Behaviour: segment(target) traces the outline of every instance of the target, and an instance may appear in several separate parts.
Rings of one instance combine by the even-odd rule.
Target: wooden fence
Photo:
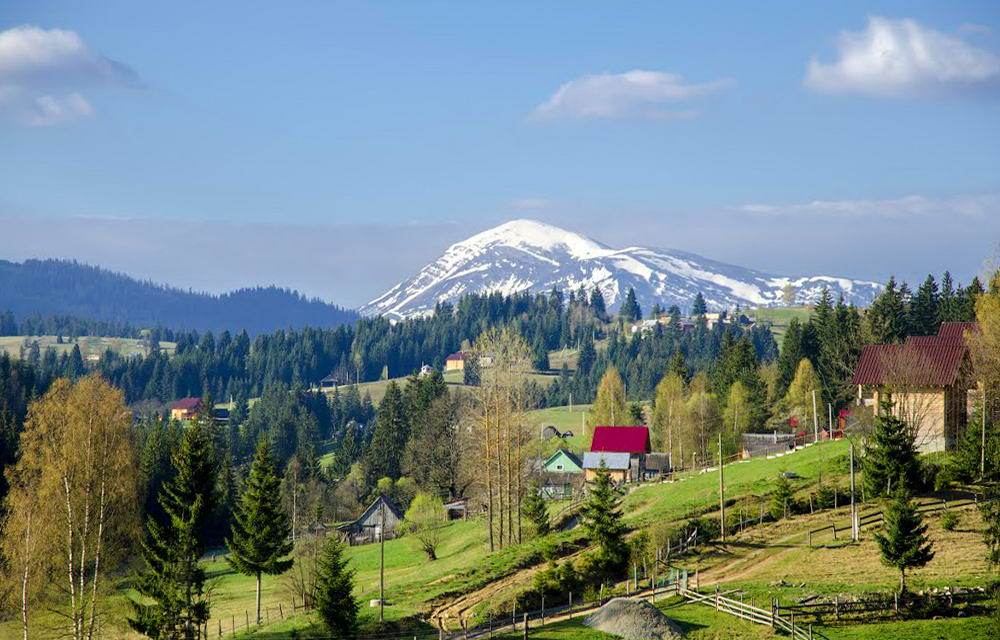
[[[812,625],[796,624],[795,611],[791,612],[787,618],[780,614],[777,604],[773,601],[769,610],[755,606],[753,602],[749,603],[731,598],[727,596],[717,588],[715,594],[705,594],[677,585],[677,593],[690,602],[697,603],[712,607],[719,611],[753,623],[768,626],[779,632],[787,633],[794,640],[813,640]]]

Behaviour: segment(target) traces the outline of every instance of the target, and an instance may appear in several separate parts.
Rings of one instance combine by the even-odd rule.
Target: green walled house
[[[542,464],[541,471],[542,481],[539,491],[543,498],[550,499],[570,499],[576,490],[582,486],[583,472],[583,466],[581,460],[575,455],[565,449],[559,449],[554,453]]]

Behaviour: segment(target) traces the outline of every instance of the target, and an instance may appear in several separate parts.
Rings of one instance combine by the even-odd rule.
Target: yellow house
[[[445,371],[464,371],[465,361],[468,356],[466,352],[459,351],[447,356],[445,363]]]

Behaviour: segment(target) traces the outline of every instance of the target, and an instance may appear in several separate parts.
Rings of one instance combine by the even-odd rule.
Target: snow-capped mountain
[[[566,292],[599,287],[610,309],[618,309],[630,287],[634,287],[639,303],[645,311],[658,302],[664,309],[675,304],[687,311],[698,292],[702,293],[710,309],[721,309],[736,306],[773,306],[781,303],[783,290],[789,284],[795,288],[797,304],[815,302],[824,287],[828,287],[835,298],[842,293],[848,302],[867,306],[881,289],[881,284],[829,276],[778,276],[715,261],[681,251],[635,247],[614,249],[583,236],[535,220],[513,220],[450,246],[441,257],[361,308],[362,314],[400,318],[431,313],[438,302],[454,302],[464,294],[475,292],[542,292],[556,287]]]

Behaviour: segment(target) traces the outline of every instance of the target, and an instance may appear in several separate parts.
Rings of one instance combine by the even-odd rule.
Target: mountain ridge
[[[266,333],[281,329],[309,326],[332,327],[352,322],[358,317],[356,312],[314,298],[310,299],[293,290],[272,285],[242,288],[216,295],[188,290],[134,278],[125,274],[71,260],[51,259],[30,259],[20,263],[0,259],[0,311],[11,311],[19,318],[37,315],[68,315],[90,320],[122,322],[135,326],[146,327],[162,326],[174,329],[223,331],[239,331],[244,329],[251,334]]]
[[[447,248],[439,258],[360,308],[362,314],[403,318],[431,313],[438,302],[455,302],[463,293],[545,291],[555,287],[566,290],[600,288],[610,309],[619,307],[629,287],[634,288],[640,304],[648,310],[655,302],[664,307],[674,304],[686,309],[699,291],[712,308],[727,308],[735,305],[778,306],[785,285],[796,287],[796,303],[814,303],[826,286],[835,297],[842,294],[849,303],[868,305],[881,288],[880,283],[825,275],[782,276],[723,263],[687,251],[635,246],[616,249],[581,234],[530,219],[515,219],[474,235]]]

